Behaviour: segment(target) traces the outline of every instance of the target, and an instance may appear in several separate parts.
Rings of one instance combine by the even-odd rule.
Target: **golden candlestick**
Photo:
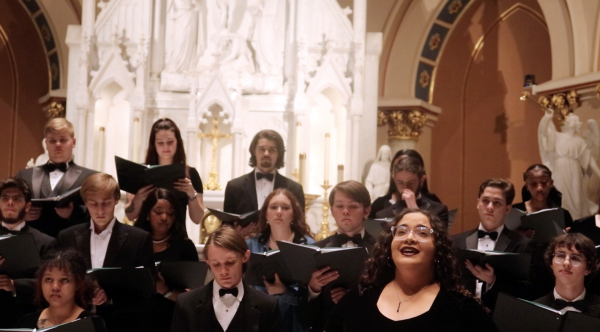
[[[323,185],[320,186],[324,189],[324,200],[322,205],[323,219],[321,223],[321,227],[320,231],[316,235],[314,240],[318,241],[322,240],[330,236],[331,231],[330,230],[328,217],[329,213],[330,206],[328,200],[328,189],[331,188],[328,180],[325,180]]]
[[[209,178],[208,182],[204,186],[204,190],[221,190],[221,186],[218,180],[218,173],[216,167],[216,154],[218,142],[219,138],[232,138],[231,134],[224,135],[219,133],[218,126],[218,121],[215,117],[213,120],[213,128],[210,134],[198,134],[198,138],[211,138],[213,148],[212,152],[211,169],[209,173]]]
[[[292,177],[293,175],[295,181],[298,182],[299,182],[299,172],[297,168],[296,168],[292,174]]]

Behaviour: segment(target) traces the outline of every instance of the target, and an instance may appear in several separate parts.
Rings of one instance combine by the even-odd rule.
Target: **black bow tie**
[[[49,171],[47,172],[52,172],[58,169],[64,173],[66,172],[68,168],[68,164],[66,163],[54,163],[48,162],[48,163],[44,165],[45,170]]]
[[[267,174],[258,172],[256,174],[257,180],[259,180],[263,178],[265,178],[269,181],[273,181],[274,177],[274,174],[270,173]]]
[[[478,238],[482,238],[486,236],[486,235],[490,237],[491,239],[495,241],[498,237],[498,232],[494,231],[490,232],[486,232],[482,230],[478,230]]]
[[[554,308],[557,310],[561,310],[565,308],[566,307],[570,306],[582,312],[584,312],[585,306],[585,300],[580,300],[572,302],[568,302],[560,299],[556,299]]]
[[[223,288],[219,289],[219,296],[222,297],[226,294],[230,294],[234,296],[235,297],[237,297],[238,293],[238,287],[230,289],[225,289]]]
[[[0,228],[0,235],[5,235],[9,234],[14,235],[18,235],[22,232],[19,230],[13,230],[6,228],[8,227],[2,226]]]
[[[352,241],[356,246],[363,247],[364,242],[362,237],[360,233],[358,233],[351,237],[348,236],[344,234],[338,234],[339,241],[340,245],[342,245]]]

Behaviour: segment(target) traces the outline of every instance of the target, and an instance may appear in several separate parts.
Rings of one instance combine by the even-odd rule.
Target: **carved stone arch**
[[[352,96],[352,90],[350,84],[351,78],[345,77],[342,71],[333,62],[330,57],[326,56],[324,62],[317,69],[315,76],[311,79],[305,93],[310,96],[323,92],[328,88],[331,88],[337,91],[340,95],[342,99],[342,104],[347,105]]]
[[[199,92],[202,94],[196,104],[196,118],[200,121],[204,123],[206,122],[206,117],[210,115],[209,108],[216,104],[220,106],[222,110],[219,115],[224,119],[223,123],[227,124],[231,122],[235,113],[235,108],[231,93],[217,73],[211,80],[204,90]]]
[[[552,59],[552,80],[574,76],[575,62],[573,36],[572,15],[567,1],[559,0],[538,0],[539,5],[544,15],[550,36]]]
[[[106,86],[112,82],[114,82],[120,86],[125,90],[128,96],[135,88],[135,84],[133,80],[132,75],[127,68],[126,62],[122,58],[117,52],[116,50],[112,50],[106,60],[100,67],[98,71],[92,73],[92,79],[90,83],[89,88],[93,95],[96,99],[101,98],[100,93]]]

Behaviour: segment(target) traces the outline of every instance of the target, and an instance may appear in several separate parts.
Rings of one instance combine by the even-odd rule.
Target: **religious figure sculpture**
[[[257,72],[269,75],[276,75],[279,69],[276,48],[276,35],[275,14],[277,2],[264,0],[260,0],[256,5],[248,8],[248,10],[252,16],[252,23],[249,32],[248,39],[254,52],[255,64]]]
[[[379,148],[376,160],[371,166],[365,182],[365,186],[370,194],[372,201],[379,197],[383,196],[388,192],[390,180],[390,175],[389,171],[391,163],[391,149],[388,145],[384,145]]]
[[[47,146],[45,137],[42,141],[42,144],[44,149],[44,153],[39,155],[35,160],[32,158],[28,161],[26,168],[30,168],[35,166],[39,166],[43,165],[47,163],[49,159]]]
[[[596,121],[591,119],[587,121],[585,130],[581,133],[581,123],[578,116],[572,113],[567,115],[561,128],[561,132],[557,131],[553,121],[554,111],[547,109],[546,113],[540,122],[538,129],[538,140],[540,152],[543,163],[553,171],[554,186],[562,193],[562,207],[569,210],[574,220],[597,213],[598,205],[590,199],[587,193],[587,184],[592,174],[600,176],[600,170],[596,162],[595,157],[598,153],[600,135]]]
[[[196,56],[197,46],[196,47],[198,27],[198,15],[199,5],[196,0],[171,0],[167,13],[167,17],[170,25],[167,34],[165,49],[165,70],[168,72],[183,72],[189,70],[192,63]]]

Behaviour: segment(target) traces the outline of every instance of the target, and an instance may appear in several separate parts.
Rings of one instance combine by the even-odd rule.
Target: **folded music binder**
[[[244,227],[248,225],[253,222],[257,221],[260,210],[258,210],[239,215],[237,214],[229,213],[210,208],[207,209],[220,220],[225,224],[232,224],[236,223],[241,226]]]
[[[206,262],[194,261],[164,261],[160,262],[157,262],[158,268],[168,285],[175,288],[182,289],[193,289],[203,287],[208,270],[208,266]]]
[[[16,236],[12,235],[0,236],[0,255],[5,259],[4,263],[0,265],[0,274],[5,274],[12,278],[17,278],[23,273],[30,271],[34,272],[39,266],[41,262],[38,250],[32,234],[27,233]]]
[[[53,207],[66,207],[69,203],[74,201],[81,200],[80,192],[81,186],[71,190],[60,195],[54,197],[42,198],[33,198],[31,201],[33,206],[53,205]]]
[[[87,273],[96,279],[101,288],[110,296],[122,292],[127,292],[151,294],[156,292],[154,279],[149,268],[132,268],[110,267],[98,268],[88,270]]]
[[[565,225],[564,215],[565,215],[563,208],[553,208],[551,209],[547,209],[521,216],[521,228],[526,229],[535,229],[535,235],[531,242],[541,244],[547,243],[555,237],[564,233]]]
[[[125,159],[115,156],[115,162],[120,189],[130,193],[135,194],[141,188],[151,184],[156,187],[175,190],[173,184],[175,182],[186,177],[186,165],[183,163],[176,163],[169,165],[147,165],[135,163]]]
[[[275,272],[281,281],[286,285],[290,285],[296,282],[284,261],[284,258],[280,250],[272,250],[264,253],[252,253],[249,261],[248,268],[244,276],[244,279],[248,284],[258,286],[264,286],[264,280],[270,283],[275,282]]]
[[[485,266],[486,263],[491,265],[497,275],[502,275],[517,280],[527,280],[529,276],[529,271],[531,260],[531,255],[493,251],[482,251],[470,249],[457,249],[457,258],[460,262],[463,274],[472,276],[471,272],[464,266],[464,262],[468,259],[475,265]]]

